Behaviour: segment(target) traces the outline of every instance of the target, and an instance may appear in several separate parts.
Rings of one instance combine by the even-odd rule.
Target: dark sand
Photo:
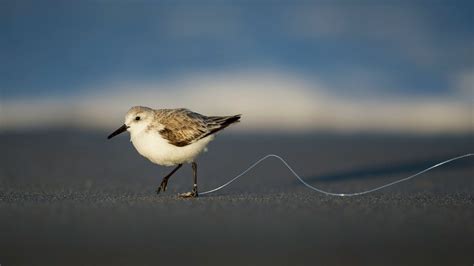
[[[0,262],[1,266],[20,265],[361,265],[474,265],[474,159],[468,158],[437,169],[413,180],[369,195],[352,198],[328,197],[309,190],[298,183],[278,161],[272,158],[226,189],[197,199],[185,200],[176,198],[176,194],[191,189],[191,166],[184,167],[170,180],[167,193],[157,196],[154,192],[161,179],[171,168],[155,166],[137,154],[124,135],[108,142],[105,134],[63,132],[0,133]],[[211,144],[209,152],[199,158],[200,190],[207,190],[224,183],[266,153],[280,154],[311,184],[335,192],[351,192],[366,189],[407,176],[450,157],[474,151],[473,138],[465,137],[347,136],[318,135],[314,136],[240,136],[223,133]]]

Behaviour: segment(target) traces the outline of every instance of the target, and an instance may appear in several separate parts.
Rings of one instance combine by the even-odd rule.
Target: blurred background
[[[437,134],[464,134],[472,131],[474,71],[473,5],[470,1],[200,1],[38,1],[0,1],[0,30],[2,37],[0,49],[1,130],[60,128],[112,129],[120,125],[128,108],[134,105],[143,105],[158,108],[186,107],[204,114],[214,115],[243,114],[243,123],[232,130],[252,132],[373,132]]]
[[[471,265],[474,242],[474,166],[472,157],[456,161],[404,183],[365,196],[350,198],[327,197],[305,188],[295,180],[279,161],[269,159],[223,190],[191,200],[180,200],[175,195],[191,190],[191,169],[187,164],[170,179],[167,192],[156,195],[155,190],[170,168],[154,165],[137,153],[125,134],[106,141],[106,136],[121,125],[130,106],[143,105],[155,108],[185,107],[206,115],[243,114],[242,122],[224,130],[198,159],[200,192],[216,188],[268,153],[280,154],[307,183],[337,194],[363,191],[406,177],[449,158],[473,152],[474,44],[474,1],[349,1],[113,1],[109,0],[59,1],[0,0],[0,265],[222,265],[352,265]]]

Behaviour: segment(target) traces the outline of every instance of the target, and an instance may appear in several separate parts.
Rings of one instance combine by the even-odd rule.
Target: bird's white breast
[[[206,137],[186,146],[180,147],[171,144],[157,132],[145,132],[145,131],[138,134],[131,134],[131,141],[138,152],[145,157],[154,163],[161,165],[168,166],[192,162],[196,156],[200,154],[205,149],[207,145],[214,137],[213,135]]]

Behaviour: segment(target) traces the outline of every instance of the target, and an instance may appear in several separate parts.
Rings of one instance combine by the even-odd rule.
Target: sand
[[[176,193],[191,190],[191,166],[184,167],[169,182],[168,191],[160,196],[154,193],[161,179],[171,168],[155,166],[137,154],[125,136],[111,141],[105,139],[106,133],[76,132],[64,130],[52,132],[13,132],[0,134],[1,155],[0,190],[0,265],[7,265],[317,265],[472,265],[474,240],[474,166],[473,159],[465,159],[424,175],[412,181],[369,195],[351,198],[328,197],[309,190],[298,183],[277,160],[269,160],[228,188],[201,198],[188,200],[179,199]],[[258,135],[234,135],[225,133],[220,135],[198,161],[200,190],[207,190],[221,184],[267,153],[275,153],[284,157],[309,183],[334,192],[350,192],[367,189],[411,174],[449,157],[474,151],[471,137],[359,135],[346,136],[329,134],[280,136]]]

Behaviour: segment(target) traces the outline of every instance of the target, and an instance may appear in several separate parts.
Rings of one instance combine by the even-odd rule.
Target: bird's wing
[[[187,109],[160,109],[162,110],[157,110],[156,117],[159,123],[163,125],[163,128],[159,130],[160,135],[171,144],[180,147],[188,145],[210,134],[212,128],[208,128],[207,117],[203,115],[193,112]]]

